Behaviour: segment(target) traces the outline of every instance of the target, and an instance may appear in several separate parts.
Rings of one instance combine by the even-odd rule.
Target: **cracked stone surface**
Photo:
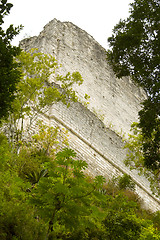
[[[26,51],[32,48],[37,48],[42,52],[54,55],[61,67],[59,73],[64,74],[68,72],[79,71],[85,82],[80,86],[73,86],[82,102],[86,92],[90,97],[87,109],[80,103],[72,103],[69,108],[60,103],[53,105],[50,110],[48,116],[38,116],[46,123],[54,126],[58,125],[65,128],[69,131],[69,137],[70,147],[76,151],[79,158],[86,160],[88,164],[88,172],[94,175],[101,174],[107,178],[120,175],[125,172],[131,175],[137,184],[136,191],[144,201],[144,205],[154,211],[160,209],[160,205],[156,199],[152,197],[148,182],[144,177],[140,177],[135,170],[130,172],[128,168],[124,165],[123,161],[126,155],[126,150],[123,149],[123,145],[122,138],[116,133],[129,133],[131,123],[138,120],[138,112],[141,107],[140,103],[144,100],[146,96],[144,91],[138,87],[128,78],[117,79],[107,62],[105,49],[87,33],[70,22],[61,22],[55,19],[45,26],[41,33],[37,36],[21,41],[20,46]]]

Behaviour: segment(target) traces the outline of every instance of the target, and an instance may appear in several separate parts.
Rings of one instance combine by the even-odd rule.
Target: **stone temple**
[[[84,80],[83,85],[73,87],[77,92],[78,97],[83,101],[83,97],[86,92],[90,97],[87,108],[80,102],[74,103],[68,108],[61,103],[54,104],[50,109],[49,114],[39,116],[45,123],[55,126],[60,126],[67,129],[69,133],[69,143],[71,148],[75,150],[79,158],[85,160],[88,164],[88,173],[94,175],[103,175],[106,179],[126,173],[130,174],[136,185],[136,191],[143,200],[145,206],[153,211],[160,210],[160,200],[154,197],[151,192],[148,181],[143,177],[138,175],[136,171],[131,171],[124,165],[123,161],[126,155],[126,150],[122,148],[124,144],[121,137],[122,134],[128,134],[132,123],[138,121],[138,112],[141,107],[141,103],[146,97],[145,92],[134,84],[131,79],[127,78],[117,79],[107,62],[106,57],[106,50],[97,42],[88,33],[69,22],[61,22],[55,19],[47,24],[41,33],[37,36],[25,39],[20,42],[20,46],[26,51],[32,48],[38,48],[41,52],[54,55],[59,65],[63,65],[60,69],[60,74],[77,71],[81,74]]]

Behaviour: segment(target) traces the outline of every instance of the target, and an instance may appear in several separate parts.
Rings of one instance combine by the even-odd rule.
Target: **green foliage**
[[[2,28],[2,24],[4,23],[4,17],[10,13],[10,9],[11,9],[13,5],[11,3],[7,3],[7,0],[2,0],[0,3],[0,119],[1,119],[8,116],[8,112],[11,108],[11,104],[14,99],[14,94],[16,90],[16,85],[17,83],[20,79],[21,73],[18,68],[18,64],[14,62],[14,59],[16,55],[20,53],[20,49],[21,48],[12,46],[11,43],[12,39],[18,34],[22,27],[22,26],[15,28],[11,24],[5,32]]]
[[[76,232],[90,224],[94,226],[94,221],[89,218],[92,213],[91,210],[92,198],[93,192],[103,184],[103,179],[100,177],[95,178],[93,184],[87,182],[84,175],[83,171],[87,166],[86,162],[79,160],[73,160],[76,155],[74,151],[70,149],[66,148],[59,152],[56,156],[54,162],[45,163],[45,166],[48,171],[47,177],[41,178],[37,185],[35,187],[32,192],[32,196],[31,200],[38,208],[38,213],[49,223],[48,234],[53,234],[52,232],[61,228],[71,234],[72,230]]]
[[[7,239],[14,240],[21,240],[19,239],[28,240],[28,239],[35,240],[40,240],[45,239],[45,237],[44,233],[46,230],[45,224],[42,222],[38,222],[32,208],[31,208],[26,204],[21,202],[18,204],[12,200],[13,201],[8,201],[6,202],[4,198],[3,211],[1,212],[0,219],[0,239],[3,240],[9,240]]]
[[[39,132],[36,133],[38,134],[33,135],[29,142],[26,143],[21,145],[20,151],[18,156],[18,160],[16,163],[16,170],[22,179],[26,179],[33,184],[37,183],[41,177],[43,177],[49,172],[44,168],[43,164],[47,161],[50,161],[50,158],[54,159],[56,154],[60,148],[68,146],[67,132],[62,129],[58,127],[52,128],[54,127],[49,127],[45,125],[40,121],[38,123]]]
[[[160,239],[160,235],[158,231],[156,231],[158,230],[154,228],[152,224],[145,224],[145,225],[140,236],[139,240],[158,240]]]
[[[152,221],[153,221],[155,227],[159,230],[160,230],[159,221],[160,223],[160,211],[159,211],[155,213],[154,213],[152,217]]]
[[[134,80],[146,89],[146,91],[151,91],[151,86],[157,82],[158,84],[159,70],[159,31],[159,12],[160,14],[159,5],[157,0],[135,0],[130,6],[130,16],[126,20],[122,20],[114,27],[113,31],[113,35],[108,40],[112,50],[108,52],[108,56],[109,60],[112,64],[115,71],[118,77],[130,75],[134,78]],[[154,89],[152,87],[152,92]]]
[[[55,155],[50,150],[48,153],[36,145],[31,147],[30,145],[21,147],[19,155],[16,155],[8,143],[5,136],[0,135],[0,230],[0,239],[5,240],[12,239],[25,240],[29,239],[33,240],[76,239],[88,240],[125,239],[159,239],[159,232],[156,228],[160,228],[159,221],[159,214],[149,215],[143,214],[144,210],[140,210],[140,205],[129,196],[131,192],[126,195],[127,190],[119,192],[116,185],[115,187],[116,191],[110,193],[109,189],[102,176],[98,176],[92,179],[84,174],[84,171],[87,167],[86,161],[76,159],[76,152],[66,147]],[[44,135],[40,131],[40,137],[36,136],[37,139],[48,139],[48,132],[47,128]],[[114,182],[109,184],[113,188]],[[53,145],[55,140],[53,135]]]
[[[33,206],[29,205],[27,200],[28,196],[26,189],[31,185],[28,183],[23,181],[19,176],[15,166],[19,158],[12,152],[10,147],[7,142],[7,139],[2,135],[0,135],[0,154],[1,158],[0,165],[0,193],[1,191],[0,198],[0,239],[4,240],[13,239],[18,239],[16,240],[25,239],[38,239],[43,239],[43,232],[45,229],[45,225],[43,226],[41,221],[38,222],[35,217]]]
[[[131,175],[125,174],[123,176],[119,178],[119,180],[118,184],[120,189],[126,189],[135,190],[135,184],[132,180],[130,176]]]
[[[103,222],[106,228],[106,239],[127,239],[125,240],[134,239],[139,239],[139,238],[141,231],[141,224],[140,219],[137,218],[135,214],[134,210],[136,206],[134,202],[127,202],[123,196],[119,195],[118,195],[114,198],[116,199],[111,199],[106,211],[106,217],[104,221]]]
[[[149,214],[146,218],[145,215],[145,211],[141,218],[139,213],[140,209],[136,202],[135,201],[131,201],[121,193],[122,194],[117,194],[115,197],[110,199],[111,200],[107,202],[106,216],[104,220],[103,219],[103,223],[106,229],[105,236],[104,240],[105,239],[121,239],[125,240],[134,239],[146,239],[150,240],[155,239],[160,239],[160,233],[157,229],[153,224],[153,222],[149,219],[152,214]]]
[[[49,127],[44,124],[40,121],[38,121],[38,129],[39,129],[38,133],[32,136],[32,139],[30,143],[33,148],[37,148],[37,150],[39,150],[44,151],[47,155],[52,156],[54,156],[57,151],[63,146],[68,146],[68,139],[67,130],[63,129],[60,129],[60,127]]]
[[[126,20],[121,21],[114,27],[112,36],[108,39],[111,49],[107,54],[108,60],[113,67],[114,72],[116,73],[117,77],[128,76],[130,75],[135,82],[145,89],[148,98],[142,103],[142,109],[139,113],[140,122],[139,126],[142,131],[143,139],[142,147],[144,160],[143,161],[144,167],[153,170],[159,170],[160,164],[160,70],[160,33],[159,22],[160,8],[158,0],[136,0],[131,4],[130,15]]]
[[[16,64],[19,63],[20,64],[19,71],[22,72],[21,81],[17,84],[16,89],[16,93],[15,98],[12,104],[12,110],[9,114],[9,118],[5,128],[6,133],[10,141],[18,149],[21,144],[26,136],[30,131],[32,124],[36,122],[38,114],[42,114],[46,113],[53,104],[60,101],[68,106],[71,101],[77,102],[78,98],[73,88],[73,84],[81,85],[83,81],[81,76],[78,72],[68,73],[64,76],[56,75],[55,71],[57,68],[57,64],[55,59],[53,56],[38,52],[34,49],[27,53],[22,51],[16,58]]]
[[[14,29],[10,27],[5,34],[0,27],[0,32],[3,36],[3,40],[12,52],[12,57],[9,59],[6,51],[6,59],[10,60],[12,76],[7,65],[5,67],[3,73],[11,80],[14,85],[9,93],[15,92],[12,103],[12,111],[9,111],[9,118],[5,129],[9,144],[5,135],[0,135],[0,239],[5,240],[51,240],[60,239],[81,240],[132,239],[159,239],[159,233],[155,227],[159,228],[159,214],[155,215],[148,221],[146,216],[142,211],[139,215],[140,207],[134,194],[129,189],[133,188],[130,177],[126,175],[119,179],[119,186],[115,185],[111,180],[107,187],[103,176],[97,176],[92,179],[83,173],[87,166],[86,162],[76,158],[76,153],[72,150],[66,147],[68,144],[66,132],[59,128],[47,127],[41,122],[37,123],[39,131],[27,141],[25,135],[30,132],[33,122],[35,123],[39,114],[43,114],[48,111],[52,104],[60,101],[69,107],[70,101],[77,101],[78,99],[75,92],[72,88],[74,84],[82,84],[83,81],[81,76],[78,72],[68,73],[64,76],[60,76],[56,74],[57,64],[53,56],[42,54],[33,49],[30,53],[22,52],[17,56],[19,50],[10,46],[10,40],[18,33],[19,29]],[[8,4],[6,0],[1,1],[0,21],[3,22],[3,16],[9,12],[13,4]],[[7,96],[3,95],[7,103]],[[86,100],[90,97],[84,95]],[[17,80],[21,77],[21,81]],[[7,109],[10,109],[9,104]]]
[[[143,141],[143,137],[141,131],[142,130],[138,127],[138,123],[133,123],[131,127],[131,132],[133,133],[128,135],[129,137],[127,141],[125,143],[125,148],[129,149],[128,150],[127,159],[126,157],[125,163],[128,167],[129,165],[131,169],[137,168],[138,169],[143,173],[144,172],[144,168],[141,166],[145,165],[143,163],[144,159],[143,154],[143,144],[142,146]]]
[[[150,95],[147,100],[143,103],[143,108],[139,113],[140,118],[140,122],[139,126],[142,130],[143,140],[144,163],[144,167],[145,167],[154,171],[156,170],[160,171],[160,104],[159,106],[160,102],[159,90],[157,90],[156,96],[152,98]]]
[[[151,189],[154,194],[159,194],[160,191],[159,186],[159,170],[157,169],[148,169],[145,164],[145,160],[143,149],[143,142],[145,141],[143,136],[142,132],[137,123],[133,123],[132,126],[131,130],[133,134],[129,134],[129,137],[126,143],[125,142],[125,147],[128,151],[125,161],[124,161],[126,165],[130,167],[131,170],[135,169],[139,171],[139,174],[144,175],[150,181],[150,185]]]

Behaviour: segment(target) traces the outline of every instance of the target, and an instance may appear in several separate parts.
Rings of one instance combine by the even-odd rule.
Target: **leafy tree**
[[[156,228],[155,229],[151,222],[149,224],[149,222],[147,223],[142,224],[144,225],[140,236],[139,240],[158,240],[160,239],[160,235]]]
[[[6,135],[7,135],[10,142],[15,145],[17,150],[26,137],[30,132],[33,123],[36,123],[39,114],[43,114],[47,112],[52,104],[60,101],[69,107],[70,101],[76,102],[78,99],[75,92],[72,88],[73,84],[82,84],[83,80],[81,76],[78,72],[68,73],[64,76],[56,75],[55,71],[57,68],[57,64],[55,59],[53,56],[38,52],[34,49],[27,53],[22,51],[17,57],[17,62],[21,64],[19,68],[22,73],[21,80],[16,87],[16,95],[14,100],[12,104],[12,110],[9,114],[9,118],[5,128]]]
[[[19,47],[12,46],[11,43],[12,39],[18,34],[22,27],[23,26],[21,26],[14,28],[11,24],[6,31],[2,29],[2,25],[4,22],[4,17],[10,13],[10,9],[11,9],[13,5],[11,3],[7,3],[7,0],[1,0],[0,5],[0,119],[8,116],[8,112],[11,108],[11,104],[14,99],[14,93],[16,90],[16,85],[17,83],[20,79],[21,73],[18,68],[18,63],[14,62],[14,57],[21,52]]]
[[[143,137],[143,151],[144,157],[143,166],[150,169],[155,170],[160,168],[160,29],[159,25],[160,7],[158,0],[135,0],[130,6],[130,15],[126,20],[122,20],[114,27],[112,36],[108,39],[111,49],[107,52],[108,60],[113,67],[114,71],[119,78],[123,76],[129,76],[146,91],[147,99],[143,102],[142,107],[143,107],[139,114],[140,121],[139,126],[141,128]]]
[[[123,194],[122,190],[113,195],[109,195],[108,190],[103,192],[105,186],[103,185],[104,179],[100,176],[93,179],[85,175],[83,170],[88,166],[84,161],[76,160],[76,154],[73,150],[66,148],[56,154],[56,158],[50,150],[51,155],[39,147],[39,145],[21,147],[19,155],[15,154],[10,147],[5,136],[0,135],[0,230],[0,239],[5,240],[19,240],[23,239],[40,240],[68,239],[80,240],[93,240],[97,239],[101,240],[112,239],[143,239],[150,240],[159,239],[159,233],[154,226],[159,227],[159,213],[155,214],[152,218],[153,220],[148,221],[136,201],[131,201]],[[32,171],[42,173],[35,178],[28,176]],[[48,136],[44,134],[44,138],[48,139]],[[40,138],[42,142],[42,135],[40,132]],[[151,213],[149,217],[151,220]]]
[[[43,121],[38,121],[38,127],[39,131],[34,136],[33,134],[31,142],[29,144],[33,149],[37,148],[37,150],[42,151],[49,156],[55,156],[55,155],[62,146],[68,146],[68,131],[59,127],[60,126],[54,127],[46,126],[46,125],[41,122]]]
[[[58,127],[49,127],[39,122],[38,126],[40,131],[33,135],[29,142],[26,143],[22,145],[18,156],[18,160],[16,164],[16,170],[21,178],[23,179],[27,179],[33,185],[39,181],[41,177],[43,177],[49,172],[44,168],[43,164],[46,162],[50,161],[50,158],[54,159],[57,152],[63,147],[67,147],[68,145],[67,132],[62,129]]]
[[[158,196],[160,192],[160,182],[159,175],[160,177],[159,170],[160,169],[152,169],[144,168],[144,162],[143,145],[144,137],[143,139],[142,131],[139,127],[139,124],[137,123],[133,123],[131,127],[132,133],[133,134],[129,134],[129,137],[126,143],[125,142],[125,147],[128,151],[125,161],[124,161],[126,165],[130,167],[131,170],[135,169],[138,170],[140,175],[143,175],[149,180],[152,193],[156,194]]]
[[[104,180],[103,177],[96,177],[93,184],[87,182],[83,171],[87,166],[86,162],[79,160],[73,160],[76,154],[72,149],[65,148],[60,152],[56,155],[56,159],[52,162],[46,162],[45,167],[48,171],[47,177],[41,178],[37,185],[35,187],[32,192],[32,197],[31,201],[38,207],[38,212],[42,218],[46,220],[49,224],[48,229],[48,235],[57,237],[67,233],[68,236],[71,235],[72,231],[77,232],[83,232],[86,228],[95,227],[94,218],[92,213],[94,208],[92,209],[93,195],[96,190],[102,186]]]
[[[135,183],[133,182],[131,177],[129,176],[131,175],[125,174],[121,177],[119,177],[118,185],[120,189],[128,189],[135,190]]]
[[[40,240],[44,239],[45,226],[44,222],[36,219],[33,206],[29,205],[27,201],[28,197],[27,188],[30,188],[30,183],[24,181],[20,178],[15,166],[18,160],[17,155],[14,154],[9,145],[5,136],[0,135],[0,193],[1,191],[0,198],[0,239],[5,240],[18,240],[22,239],[25,240],[29,239],[34,240]]]
[[[143,215],[140,218],[139,211],[142,211],[141,210],[135,201],[129,201],[127,196],[126,198],[122,192],[117,194],[114,198],[106,199],[107,201],[107,206],[105,210],[105,217],[103,221],[102,221],[105,227],[106,231],[103,231],[103,237],[105,237],[101,239],[106,239],[110,240],[114,239],[127,240],[137,239],[141,240],[144,239],[149,240],[160,239],[160,233],[157,229],[153,224],[153,221]]]
[[[138,218],[136,217],[135,212],[136,203],[132,202],[127,202],[127,198],[126,200],[123,195],[118,194],[115,198],[115,199],[112,198],[108,204],[108,206],[106,210],[106,216],[104,221],[103,222],[106,228],[106,239],[123,239],[127,240],[132,239],[139,239],[139,238],[141,231],[141,224]]]

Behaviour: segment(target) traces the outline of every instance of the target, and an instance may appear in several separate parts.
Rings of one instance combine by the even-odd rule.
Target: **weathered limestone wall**
[[[136,171],[131,171],[124,165],[123,160],[125,158],[126,152],[123,148],[124,144],[121,139],[116,133],[105,126],[103,122],[96,117],[92,112],[85,108],[82,104],[78,103],[72,103],[70,107],[68,108],[59,103],[54,105],[50,111],[50,124],[54,126],[58,125],[66,128],[69,132],[69,139],[70,147],[76,151],[79,158],[86,160],[89,166],[88,171],[94,175],[98,174],[103,175],[106,179],[125,173],[130,174],[132,178],[136,184],[136,191],[139,195],[144,201],[144,206],[153,210],[160,210],[160,202],[152,196],[149,186],[149,182],[143,177],[138,175]]]
[[[88,170],[92,175],[101,174],[108,178],[124,173],[129,173],[137,184],[136,191],[144,200],[144,204],[149,208],[153,210],[160,210],[160,203],[151,194],[147,180],[142,177],[138,176],[136,172],[131,172],[124,166],[123,161],[127,152],[123,148],[123,143],[121,138],[114,132],[118,131],[129,132],[130,125],[133,121],[137,121],[137,114],[140,108],[140,102],[144,99],[145,95],[143,91],[135,86],[129,79],[125,78],[121,79],[117,79],[114,75],[107,63],[105,50],[88,34],[71,23],[67,22],[63,23],[55,19],[44,27],[44,29],[39,36],[21,41],[21,46],[26,50],[37,47],[41,51],[55,55],[59,64],[62,64],[61,73],[79,71],[83,77],[84,83],[80,87],[74,86],[81,100],[86,92],[90,97],[90,103],[87,110],[81,103],[72,103],[69,108],[60,103],[56,104],[52,106],[48,115],[39,117],[46,123],[54,126],[58,125],[64,127],[69,130],[69,137],[70,147],[76,150],[78,157],[86,160],[89,166]],[[95,112],[104,117],[103,123],[96,115]],[[106,127],[111,123],[114,127],[114,131]]]
[[[85,82],[80,86],[75,86],[76,89],[80,98],[82,98],[86,92],[90,97],[90,103],[88,107],[92,112],[96,112],[99,116],[103,117],[105,125],[107,126],[112,124],[113,128],[118,131],[128,132],[130,129],[131,122],[137,121],[137,114],[140,108],[140,103],[145,96],[144,92],[139,88],[138,88],[127,78],[117,79],[110,68],[106,60],[106,50],[98,44],[90,35],[76,26],[69,22],[60,22],[55,19],[48,23],[38,37],[34,37],[30,39],[21,42],[22,47],[27,50],[31,48],[39,48],[39,50],[50,54],[54,54],[59,64],[62,64],[61,73],[64,74],[68,72],[79,71]]]

